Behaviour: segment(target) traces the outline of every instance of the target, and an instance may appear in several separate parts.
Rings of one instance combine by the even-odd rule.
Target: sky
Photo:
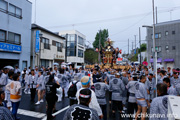
[[[86,36],[86,44],[92,47],[92,44],[95,39],[96,33],[101,29],[108,29],[109,33],[109,37],[114,43],[114,47],[119,47],[117,48],[122,49],[123,53],[128,53],[128,38],[130,42],[129,45],[129,49],[132,50],[132,41],[133,43],[133,48],[135,48],[135,34],[136,36],[136,47],[140,46],[139,45],[139,26],[141,30],[141,37],[142,43],[145,43],[146,29],[141,26],[146,25],[153,25],[152,10],[152,0],[36,0],[36,18],[35,15],[35,0],[28,0],[32,2],[32,23],[35,23],[50,30],[54,32],[69,30],[77,30]],[[163,22],[180,19],[180,0],[155,0],[155,6],[157,6],[158,12],[157,16],[158,20],[158,23]],[[84,23],[82,24],[76,24],[78,23]]]

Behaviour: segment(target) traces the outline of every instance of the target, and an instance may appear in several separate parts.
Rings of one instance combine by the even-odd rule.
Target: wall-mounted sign
[[[20,53],[22,51],[22,47],[19,45],[10,44],[6,43],[1,43],[0,41],[0,50],[3,51],[16,52]]]
[[[36,37],[35,48],[35,52],[38,53],[39,52],[40,44],[40,36],[39,38],[40,31],[38,29],[36,32]]]
[[[56,55],[56,58],[59,59],[64,59],[64,56],[60,55]]]

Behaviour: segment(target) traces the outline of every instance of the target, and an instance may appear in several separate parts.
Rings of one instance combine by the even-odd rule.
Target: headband
[[[82,82],[81,81],[82,85],[88,85],[90,81],[90,76],[89,79],[86,83]]]
[[[90,95],[86,95],[80,94],[79,96],[82,98],[90,98],[92,96]]]

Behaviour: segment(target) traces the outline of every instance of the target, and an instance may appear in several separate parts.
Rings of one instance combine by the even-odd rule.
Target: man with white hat
[[[91,102],[89,103],[89,107],[95,109],[97,111],[98,115],[100,118],[101,120],[103,117],[102,110],[101,109],[98,102],[94,91],[92,89],[91,92]],[[77,91],[76,96],[76,97],[78,101],[79,104],[79,95],[81,90],[84,89],[92,87],[90,86],[93,85],[92,79],[90,77],[86,76],[81,79],[82,88],[81,89]]]

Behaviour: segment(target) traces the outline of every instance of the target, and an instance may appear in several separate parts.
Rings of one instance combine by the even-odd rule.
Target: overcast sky
[[[130,39],[130,51],[132,48],[132,42],[135,42],[135,38],[134,35],[137,35],[137,46],[139,45],[138,42],[139,37],[138,35],[139,27],[141,27],[142,32],[142,39],[145,40],[146,33],[146,29],[141,26],[144,25],[152,25],[152,13],[148,13],[152,11],[152,0],[36,0],[37,2],[36,19],[36,23],[41,26],[49,29],[54,32],[66,30],[70,30],[75,29],[82,33],[86,36],[86,41],[89,41],[93,43],[96,33],[101,29],[109,29],[109,37],[115,42],[113,46],[118,47],[127,53],[128,49],[128,39]],[[167,21],[180,19],[180,0],[155,0],[155,4],[158,8],[158,22],[163,22]],[[32,22],[33,24],[35,20],[34,18],[35,14],[35,0],[29,0],[33,3]],[[91,23],[80,25],[76,25],[76,23],[83,23],[95,21],[102,20],[104,21]],[[167,10],[172,10],[171,15]],[[74,27],[70,24],[75,24]],[[119,19],[113,19],[117,17]],[[68,26],[62,26],[64,25],[70,25]],[[60,27],[53,27],[58,26]]]

